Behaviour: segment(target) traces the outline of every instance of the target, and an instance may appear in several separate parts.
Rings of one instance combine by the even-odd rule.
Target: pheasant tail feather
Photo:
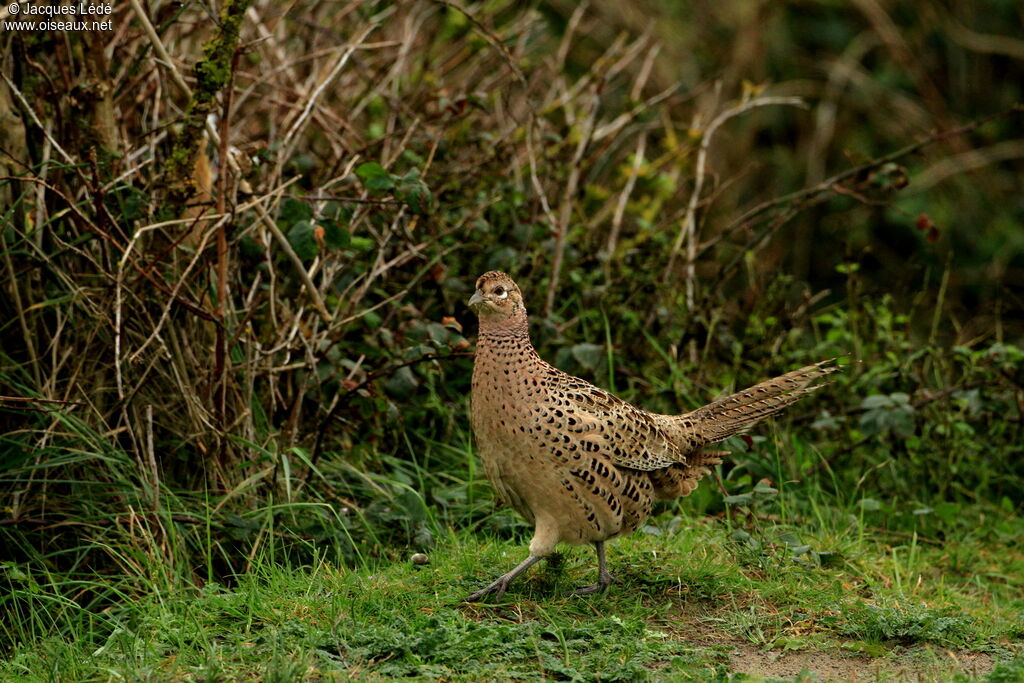
[[[700,445],[713,444],[740,433],[762,419],[778,412],[825,385],[820,379],[839,369],[834,358],[795,370],[720,399],[695,411],[674,418],[676,428]]]

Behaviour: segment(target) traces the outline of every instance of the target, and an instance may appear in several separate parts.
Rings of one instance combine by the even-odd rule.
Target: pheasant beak
[[[475,310],[475,306],[476,306],[486,301],[485,297],[480,289],[477,289],[468,302],[467,305],[470,309]]]

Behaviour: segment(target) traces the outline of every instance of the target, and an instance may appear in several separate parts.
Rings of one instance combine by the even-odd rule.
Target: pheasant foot
[[[475,602],[479,601],[490,594],[495,592],[495,599],[500,600],[506,591],[509,583],[524,571],[541,559],[540,556],[529,555],[529,557],[512,570],[503,575],[489,585],[482,589],[472,593],[465,598],[463,602]]]
[[[613,578],[607,570],[604,546],[604,541],[599,541],[594,543],[598,559],[598,582],[580,587],[573,591],[573,595],[588,595],[605,591],[613,581]]]

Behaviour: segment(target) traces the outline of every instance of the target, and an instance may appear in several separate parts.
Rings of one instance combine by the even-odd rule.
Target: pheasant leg
[[[482,589],[472,593],[465,598],[463,602],[474,602],[479,601],[486,596],[492,593],[496,593],[495,599],[500,600],[503,596],[510,582],[527,569],[541,559],[541,556],[531,555],[516,567],[502,576],[486,587]]]
[[[599,575],[597,583],[587,585],[576,589],[573,593],[576,595],[588,595],[606,590],[613,580],[607,569],[606,562],[604,545],[604,541],[598,541],[594,543],[597,554],[599,567],[598,570]]]

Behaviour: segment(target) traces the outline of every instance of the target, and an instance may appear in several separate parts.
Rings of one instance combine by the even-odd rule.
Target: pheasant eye
[[[493,293],[495,297],[499,299],[503,299],[507,297],[508,293],[506,289],[500,286],[494,289]]]

